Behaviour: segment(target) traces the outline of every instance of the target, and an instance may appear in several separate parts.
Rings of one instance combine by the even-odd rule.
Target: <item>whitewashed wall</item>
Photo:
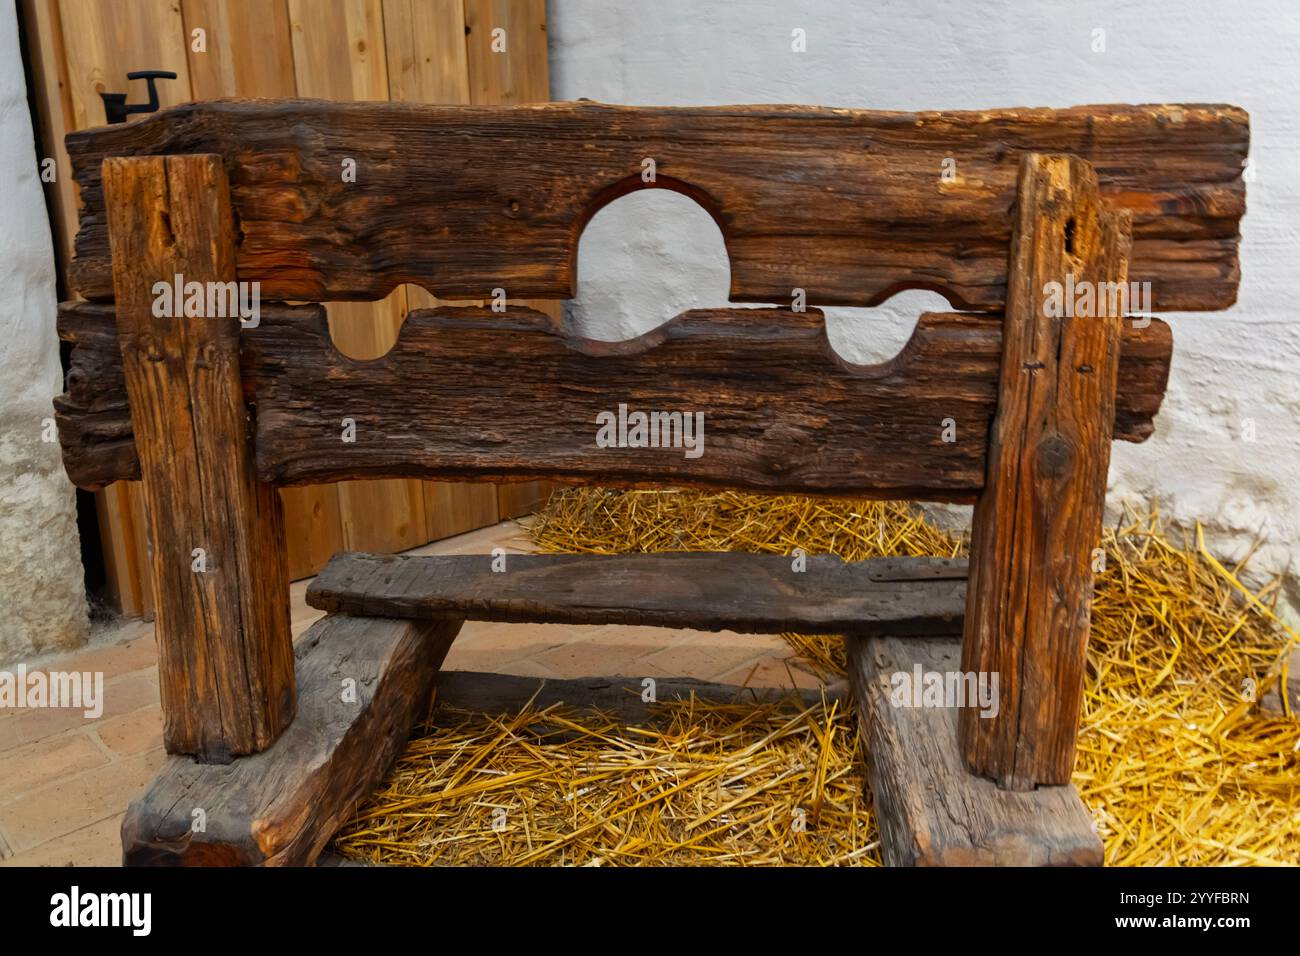
[[[1300,4],[1293,0],[1128,0],[1090,3],[1077,0],[903,0],[896,2],[737,0],[727,3],[551,0],[549,11],[553,97],[641,105],[788,103],[901,110],[1075,105],[1092,103],[1227,102],[1251,113],[1253,171],[1241,248],[1242,278],[1238,304],[1226,313],[1171,315],[1176,353],[1169,390],[1154,437],[1143,445],[1115,444],[1109,504],[1157,499],[1163,511],[1185,525],[1203,521],[1213,548],[1231,557],[1261,532],[1269,538],[1256,566],[1300,572],[1300,426],[1300,314],[1293,305],[1300,279]],[[718,229],[704,211],[677,194],[657,189],[624,198],[598,214],[582,238],[575,317],[588,334],[613,340],[642,332],[683,308],[723,304],[728,286],[727,262]],[[947,307],[939,296],[909,291],[872,310],[828,310],[831,340],[846,356],[866,362],[888,358],[905,342],[919,310]],[[1287,594],[1293,608],[1300,607],[1300,575],[1290,574]],[[792,30],[805,30],[807,52],[792,52]],[[1104,31],[1104,52],[1095,52],[1096,29]]]
[[[55,322],[56,292],[52,243],[39,174],[18,39],[15,4],[0,7],[0,373],[0,665],[57,648],[75,646],[86,639],[87,619],[76,519],[74,490],[65,476],[57,443],[43,441],[43,423],[52,416],[51,397],[63,390]]]

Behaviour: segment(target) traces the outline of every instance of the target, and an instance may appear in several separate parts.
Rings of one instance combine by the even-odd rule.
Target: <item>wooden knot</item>
[[[209,342],[203,344],[196,355],[195,368],[206,369],[218,368],[223,364],[224,350],[218,347],[216,343]]]
[[[1050,478],[1059,478],[1067,473],[1075,457],[1074,450],[1069,441],[1059,434],[1051,434],[1041,440],[1037,449],[1037,469],[1040,476]]]
[[[149,362],[160,362],[164,360],[164,354],[159,342],[152,333],[143,332],[136,341],[136,347],[139,353]]]
[[[69,395],[79,404],[87,404],[94,399],[94,391],[92,387],[92,376],[81,369],[74,367],[69,370],[65,377],[65,386]]]

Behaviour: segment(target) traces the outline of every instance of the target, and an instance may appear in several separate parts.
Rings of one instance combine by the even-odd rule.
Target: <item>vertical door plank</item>
[[[179,79],[157,81],[160,103],[163,107],[188,101],[191,97],[186,51],[187,43],[179,5],[160,0],[124,3],[107,0],[49,0],[35,20],[39,28],[51,30],[48,46],[52,54],[61,48],[64,57],[62,75],[66,86],[59,104],[67,127],[57,136],[61,167],[66,160],[61,133],[105,124],[105,116],[99,92],[128,92],[128,102],[142,101],[147,95],[144,83],[126,81],[128,71],[147,69],[172,70]],[[147,519],[142,510],[143,495],[137,484],[118,483],[95,494],[109,592],[118,609],[127,616],[153,616],[153,596],[147,568]],[[60,217],[70,222],[72,231],[64,241],[70,243],[75,233],[76,204],[70,179],[62,177],[61,203],[71,202]]]
[[[289,0],[288,4],[297,95],[345,101],[387,100],[389,93],[382,0]],[[344,549],[389,552],[404,550],[425,543],[427,523],[421,482],[408,480],[343,482],[337,486]],[[381,356],[393,346],[407,309],[405,291],[399,288],[381,303],[329,303],[327,307],[332,338],[343,353],[363,359]],[[366,176],[367,170],[359,168],[357,176]]]
[[[179,3],[157,1],[124,3],[113,0],[59,0],[70,86],[69,90],[75,129],[104,125],[105,115],[99,92],[129,92],[128,102],[144,101],[147,89],[142,81],[126,81],[128,71],[151,69],[176,71],[179,79],[157,81],[160,103],[164,108],[191,100],[187,55],[188,45]]]
[[[464,0],[467,60],[471,101],[475,104],[516,105],[550,100],[545,0]],[[534,481],[502,485],[498,489],[498,509],[501,519],[532,513],[546,501],[553,486],[550,482]],[[561,302],[550,300],[521,300],[520,304],[541,310],[559,321]]]
[[[461,0],[382,0],[390,98],[395,101],[441,104],[465,104],[470,102],[464,15]]]
[[[464,12],[461,0],[383,0],[383,6],[390,99],[401,101],[452,104],[470,103]],[[421,482],[426,521],[425,538],[434,541],[495,523],[498,519],[496,486],[484,483]],[[437,307],[438,300],[419,286],[405,286],[409,309]]]
[[[235,96],[289,98],[296,96],[293,50],[287,0],[183,0],[182,7],[187,35],[200,26],[207,32],[207,52],[189,51],[191,83],[195,100]],[[334,553],[344,548],[337,486],[331,484],[280,489],[284,511],[285,543],[291,581],[307,577],[319,571]]]
[[[182,0],[182,11],[187,37],[197,28],[206,30],[207,52],[196,52],[191,44],[188,57],[193,99],[200,100],[228,97],[290,98],[296,95],[287,0]]]
[[[471,101],[476,104],[494,104],[511,105],[548,101],[550,97],[545,8],[544,0],[464,0],[467,58],[469,72]],[[493,49],[495,30],[504,30],[505,49],[502,53]]]
[[[37,121],[44,152],[56,161],[56,182],[45,184],[47,199],[53,209],[54,236],[57,260],[60,274],[72,257],[72,246],[77,227],[77,203],[68,156],[64,144],[65,134],[75,128],[72,124],[73,111],[67,71],[67,64],[57,0],[21,0],[21,13],[30,35],[29,52],[37,111]]]

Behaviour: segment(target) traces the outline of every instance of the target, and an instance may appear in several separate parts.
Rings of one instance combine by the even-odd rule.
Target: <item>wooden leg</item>
[[[460,627],[459,619],[417,622],[336,615],[317,622],[297,641],[299,715],[269,750],[222,765],[198,764],[185,757],[171,757],[149,790],[132,804],[121,827],[125,865],[310,865],[346,818],[380,781],[409,736],[416,721],[426,714],[438,670]]]
[[[266,749],[294,718],[295,690],[281,506],[274,488],[256,482],[239,366],[239,319],[185,315],[184,301],[156,310],[157,283],[224,283],[235,279],[235,238],[228,183],[219,157],[206,155],[105,159],[103,170],[120,344],[145,497],[150,517],[151,573],[155,598],[164,740],[168,751],[217,762]]]
[[[1128,212],[1111,212],[1100,201],[1094,170],[1078,157],[1028,154],[1022,160],[1009,275],[998,408],[990,441],[986,487],[975,508],[962,659],[963,670],[999,675],[1001,708],[995,718],[983,718],[971,707],[960,712],[960,740],[970,770],[1015,790],[1069,782],[1073,768],[1089,629],[1093,551],[1099,544],[1113,425],[1123,298],[1113,300],[1114,288],[1126,288],[1130,241]]]

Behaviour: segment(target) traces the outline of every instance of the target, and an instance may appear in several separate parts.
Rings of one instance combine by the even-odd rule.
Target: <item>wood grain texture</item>
[[[354,553],[337,554],[307,589],[308,606],[333,612],[413,619],[435,619],[448,616],[490,621],[655,626],[762,633],[796,632],[813,633],[871,632],[886,628],[896,633],[958,633],[965,596],[966,563],[960,559],[924,558],[878,559],[846,564],[835,556],[808,556],[805,571],[794,571],[794,559],[776,554],[674,553],[622,555],[510,555],[502,559],[487,555],[389,556]]]
[[[25,52],[30,61],[30,77],[41,159],[55,159],[56,181],[45,186],[50,211],[57,266],[61,275],[72,258],[73,243],[77,229],[77,204],[69,159],[63,144],[65,134],[72,128],[74,115],[68,72],[68,64],[57,0],[19,0],[18,9],[26,35]]]
[[[117,3],[107,0],[59,0],[58,4],[68,68],[69,90],[72,108],[72,129],[81,130],[104,125],[106,116],[99,92],[128,92],[128,102],[144,102],[148,97],[144,81],[127,81],[127,72],[144,69],[175,71],[178,79],[156,81],[160,103],[164,108],[186,103],[191,97],[187,55],[188,45],[180,2]],[[106,289],[111,291],[111,272],[105,272]],[[125,126],[140,121],[133,116]]]
[[[461,0],[382,0],[389,98],[395,101],[452,104],[470,102],[464,10]]]
[[[288,0],[292,32],[295,78],[299,94],[343,102],[387,100],[389,93],[385,10],[381,0],[333,0],[324,4],[315,0]],[[427,542],[423,491],[419,482],[399,481],[343,482],[337,485],[340,548],[393,552],[411,548]],[[405,288],[396,288],[382,301],[373,303],[329,302],[326,307],[332,334],[340,349],[354,358],[367,359],[385,354],[395,340],[408,307]],[[335,165],[334,178],[341,182],[341,156]],[[358,179],[370,178],[372,171],[359,167]],[[394,24],[394,30],[401,34],[401,24]]]
[[[378,784],[419,719],[427,712],[435,676],[460,626],[455,620],[430,623],[329,616],[313,625],[296,644],[299,715],[270,749],[223,766],[198,764],[184,758],[170,758],[148,790],[132,804],[122,824],[124,865],[310,865],[354,808]],[[205,829],[196,831],[194,811],[202,810]]]
[[[106,119],[99,92],[128,92],[130,102],[142,102],[148,94],[144,82],[126,80],[127,72],[143,68],[174,70],[179,79],[158,81],[159,99],[164,108],[191,100],[191,89],[187,74],[187,43],[178,4],[166,2],[120,4],[107,0],[40,0],[30,6],[41,49],[50,51],[50,57],[32,65],[34,79],[38,70],[52,97],[57,91],[58,107],[48,111],[53,138],[42,147],[57,158],[59,182],[51,195],[59,212],[55,223],[71,223],[55,232],[67,232],[60,244],[63,288],[71,287],[67,275],[78,225],[79,199],[64,141],[69,131],[102,125]],[[96,518],[100,527],[108,597],[123,615],[153,618],[154,610],[148,571],[146,530],[150,518],[142,511],[143,495],[138,485],[101,488],[95,495]]]
[[[245,363],[256,389],[259,475],[277,484],[397,475],[505,480],[539,478],[629,486],[663,483],[815,494],[859,494],[890,498],[972,501],[984,483],[986,435],[996,406],[997,322],[970,316],[926,315],[898,358],[878,366],[854,367],[833,354],[819,314],[747,309],[692,311],[634,341],[609,343],[564,336],[538,312],[449,309],[411,313],[395,348],[381,360],[359,364],[336,354],[321,323],[268,323],[245,339]],[[704,415],[704,451],[692,458],[683,447],[597,447],[598,414],[618,412],[620,404],[635,410]],[[356,422],[356,441],[340,441],[343,419]],[[947,421],[955,425],[955,441],[944,440]]]
[[[231,96],[254,97],[293,97],[296,93],[287,0],[180,0],[186,36],[191,38],[188,53],[191,92],[194,99],[201,100]],[[196,29],[204,29],[206,36],[206,51],[195,51],[191,36]]]
[[[187,282],[230,281],[234,273],[234,229],[227,182],[219,158],[212,156],[106,159],[104,172],[113,242],[119,342],[150,523],[151,575],[156,603],[160,690],[167,750],[217,762],[267,748],[293,718],[295,701],[282,518],[276,490],[256,480],[239,368],[239,324],[233,319],[156,316],[153,285],[180,272]]]
[[[918,666],[925,672],[949,673],[961,669],[959,641],[939,638],[851,637],[847,639],[850,684],[855,698],[884,860],[888,866],[1101,866],[1103,861],[1102,846],[1089,814],[1073,785],[1041,787],[1031,792],[1008,791],[966,770],[957,740],[957,708],[893,706],[890,699],[894,674],[913,674]]]
[[[476,105],[515,105],[550,101],[545,0],[464,0],[464,44],[466,51],[469,100]],[[544,506],[554,488],[550,481],[524,481],[497,485],[497,511],[502,520],[531,514]],[[562,302],[551,300],[513,298],[510,304],[535,309],[548,315],[558,324],[562,318]],[[420,306],[418,295],[411,300],[413,308]],[[494,32],[498,30],[500,43],[494,43]]]
[[[191,89],[195,100],[232,96],[290,98],[297,93],[287,0],[183,0],[182,7],[187,32],[202,27],[207,33],[207,52],[189,51]],[[285,543],[290,580],[295,580],[315,574],[333,553],[344,547],[337,484],[283,488],[280,493],[284,513]]]
[[[848,686],[841,680],[827,686],[808,688],[738,686],[681,677],[655,677],[655,703],[641,699],[645,688],[640,677],[592,677],[568,679],[541,678],[481,672],[448,670],[439,674],[436,691],[436,706],[487,714],[515,714],[529,706],[540,710],[557,703],[576,708],[597,710],[633,725],[655,724],[671,718],[660,705],[668,702],[697,700],[720,703],[789,703],[796,694],[805,707],[841,702],[841,713]]]
[[[959,308],[1001,312],[1006,298],[1007,256],[1019,158],[1024,152],[1071,152],[1095,164],[1105,195],[1133,211],[1133,280],[1152,283],[1154,309],[1224,309],[1236,299],[1238,222],[1245,209],[1242,163],[1248,148],[1248,116],[1233,106],[1113,106],[936,113],[891,113],[794,107],[632,108],[581,102],[510,107],[235,101],[185,105],[125,126],[73,133],[66,140],[84,203],[71,280],[87,299],[111,295],[99,164],[107,156],[215,152],[228,163],[240,225],[239,277],[263,282],[263,297],[315,301],[382,297],[402,282],[421,285],[441,298],[486,298],[499,286],[511,297],[572,298],[578,238],[591,215],[615,197],[642,187],[642,160],[657,161],[656,187],[676,189],[696,199],[718,222],[729,252],[733,301],[788,303],[795,288],[805,288],[810,305],[873,305],[906,286],[937,289]],[[358,182],[341,182],[342,158],[358,161]],[[956,160],[956,180],[942,180],[943,160]]]
[[[511,105],[546,102],[550,99],[545,10],[545,0],[464,0],[465,41],[469,82],[470,102],[481,105]]]
[[[891,362],[859,369],[833,354],[819,314],[747,309],[691,311],[635,341],[603,343],[565,336],[537,312],[452,309],[412,313],[393,353],[372,362],[351,361],[334,350],[319,307],[266,304],[260,328],[243,332],[241,361],[246,395],[257,404],[259,458],[273,481],[337,480],[366,473],[454,477],[540,475],[576,480],[745,483],[758,488],[850,490],[900,496],[906,492],[969,500],[983,487],[987,436],[997,397],[1002,331],[999,317],[925,313],[907,346]],[[60,335],[73,346],[66,394],[54,400],[66,467],[74,483],[89,488],[137,473],[110,304],[67,303],[60,310]],[[1140,442],[1149,435],[1165,389],[1173,346],[1168,325],[1154,319],[1149,327],[1124,329],[1114,437]],[[601,449],[594,446],[596,411],[616,409],[621,401],[632,409],[705,411],[705,452],[700,459],[686,460],[681,449]],[[357,443],[342,444],[340,422],[346,415],[359,423]],[[957,441],[943,442],[943,421],[953,418]]]
[[[1084,678],[1092,592],[1092,551],[1099,546],[1112,438],[1122,319],[1099,298],[1092,315],[1053,316],[1045,290],[1050,282],[1125,283],[1130,245],[1128,210],[1112,211],[1103,204],[1093,170],[1078,157],[1030,155],[1022,163],[999,393],[989,448],[987,484],[974,510],[971,548],[972,576],[963,647],[964,670],[1000,674],[1006,704],[996,718],[984,721],[965,711],[960,722],[963,751],[971,769],[1016,790],[1069,782],[1072,776]]]

